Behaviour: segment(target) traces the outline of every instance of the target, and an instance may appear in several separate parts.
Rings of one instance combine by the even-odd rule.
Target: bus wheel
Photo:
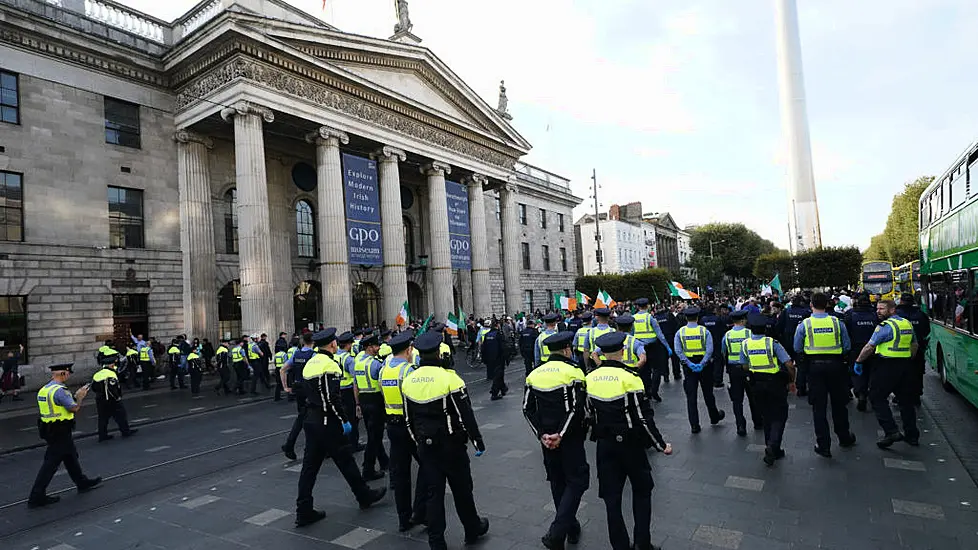
[[[952,384],[949,382],[942,348],[939,345],[936,351],[937,368],[941,381],[943,389],[952,394],[955,390]]]

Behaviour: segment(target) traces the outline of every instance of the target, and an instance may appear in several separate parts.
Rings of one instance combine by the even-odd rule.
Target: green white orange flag
[[[556,295],[554,297],[554,309],[558,311],[562,310],[573,311],[577,309],[578,303],[576,297],[572,297]]]
[[[585,294],[579,291],[576,291],[576,300],[578,306],[585,306],[589,304],[591,300],[591,298]]]
[[[459,322],[453,313],[449,313],[447,317],[446,326],[445,331],[454,336],[458,336],[458,328]]]
[[[595,299],[595,308],[609,308],[614,307],[617,303],[607,292],[600,289]]]
[[[407,325],[410,317],[408,307],[410,306],[406,300],[402,305],[400,310],[395,320],[395,325],[405,326]]]
[[[699,295],[694,292],[684,289],[682,284],[673,280],[672,282],[669,282],[669,289],[672,296],[687,300],[690,299],[698,299]]]

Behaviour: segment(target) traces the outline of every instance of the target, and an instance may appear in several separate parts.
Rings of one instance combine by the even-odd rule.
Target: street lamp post
[[[714,241],[710,240],[712,241],[709,241],[710,248],[710,252],[711,260],[714,259],[713,245],[716,244],[722,244],[726,242],[726,240],[722,240]]]

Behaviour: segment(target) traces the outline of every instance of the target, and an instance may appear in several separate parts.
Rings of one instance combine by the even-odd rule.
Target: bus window
[[[956,207],[965,202],[967,195],[967,178],[963,173],[962,175],[960,169],[955,173],[957,174],[950,184],[950,209]]]
[[[968,301],[970,291],[970,280],[969,273],[965,271],[949,273],[950,277],[948,288],[948,310],[952,311],[950,322],[957,328],[968,329],[969,310]]]
[[[970,292],[968,296],[969,320],[970,321],[969,330],[972,334],[978,334],[978,270],[976,270],[971,272],[971,285]]]
[[[946,287],[943,274],[933,274],[928,277],[929,300],[930,302],[929,306],[931,318],[936,321],[945,323],[945,291]]]

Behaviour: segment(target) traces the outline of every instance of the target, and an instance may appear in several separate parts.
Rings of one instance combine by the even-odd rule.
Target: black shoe
[[[386,487],[385,488],[373,489],[369,490],[366,496],[366,499],[359,502],[359,506],[361,510],[365,510],[382,499],[385,495],[387,491]]]
[[[763,462],[769,467],[774,465],[776,460],[776,455],[774,451],[769,448],[765,448],[763,459]]]
[[[737,435],[741,437],[746,437],[747,433],[746,427],[742,427],[738,426],[737,429]]]
[[[661,397],[658,393],[654,393],[651,397],[657,402],[660,403],[662,402],[662,398]]]
[[[320,521],[326,517],[326,513],[318,510],[310,510],[307,512],[301,512],[296,514],[295,527],[304,527]]]
[[[701,429],[701,426],[697,425],[693,425],[695,426],[691,426],[691,431],[693,434],[697,434],[700,433]]]
[[[480,525],[478,530],[474,533],[467,533],[465,537],[465,544],[471,544],[475,543],[478,539],[482,537],[488,532],[489,528],[489,520],[483,516],[480,520]]]
[[[491,395],[490,400],[493,401],[499,400],[503,399],[503,396],[500,394],[493,394],[495,395]]]
[[[839,446],[843,448],[849,448],[853,447],[856,443],[856,436],[850,432],[849,437],[845,439],[840,439]]]
[[[886,449],[890,447],[895,443],[904,440],[904,435],[900,432],[895,432],[895,433],[887,435],[877,441],[877,446],[882,449]]]
[[[85,493],[90,491],[100,485],[102,481],[102,477],[98,477],[89,479],[83,484],[78,486],[77,491],[80,493]]]
[[[170,389],[171,391],[179,389],[175,386],[171,386]]]
[[[830,458],[832,457],[830,449],[826,447],[824,448],[817,445],[813,447],[815,453],[826,458]]]
[[[363,471],[362,476],[365,481],[373,481],[385,478],[384,477],[384,473],[377,471]]]
[[[33,509],[42,507],[59,502],[61,497],[57,496],[44,495],[43,497],[36,499],[30,498],[27,503],[28,508]]]
[[[918,447],[920,445],[919,438],[919,437],[914,438],[906,437],[905,436],[904,440],[906,443],[914,447]]]
[[[408,531],[417,525],[418,525],[413,518],[403,523],[399,523],[398,531],[402,533]]]
[[[291,448],[286,445],[282,445],[281,448],[285,456],[290,460],[297,460],[297,456],[293,448]]]
[[[715,418],[711,419],[711,425],[716,425],[720,422],[725,418],[725,411],[723,410],[718,410],[718,414]]]
[[[107,435],[103,437],[99,436],[98,440],[99,443],[107,441],[114,439],[114,435]]]
[[[753,426],[754,430],[763,430],[764,428],[763,424],[761,423],[755,423]]]
[[[123,438],[128,438],[136,434],[140,430],[136,429],[130,429],[128,432],[122,435]]]
[[[775,454],[775,459],[779,460],[785,458],[786,454],[784,450],[782,449],[778,449],[774,452]]]
[[[427,525],[427,518],[423,516],[414,515],[410,518],[410,522],[414,525]]]
[[[567,537],[567,542],[575,545],[579,543],[582,530],[581,526],[579,522],[575,521],[575,524],[572,529],[568,532]]]
[[[355,448],[354,452],[361,452],[365,451],[366,445],[358,443]]]
[[[722,388],[724,387],[724,383],[722,382],[715,382],[713,386],[715,388]]]
[[[860,412],[866,412],[867,410],[867,399],[865,398],[859,398],[857,401],[856,409]]]
[[[564,541],[555,538],[551,536],[549,532],[541,538],[541,542],[543,546],[549,550],[564,550],[565,546]]]
[[[249,395],[254,396],[258,396],[261,395],[257,392],[250,392]]]

